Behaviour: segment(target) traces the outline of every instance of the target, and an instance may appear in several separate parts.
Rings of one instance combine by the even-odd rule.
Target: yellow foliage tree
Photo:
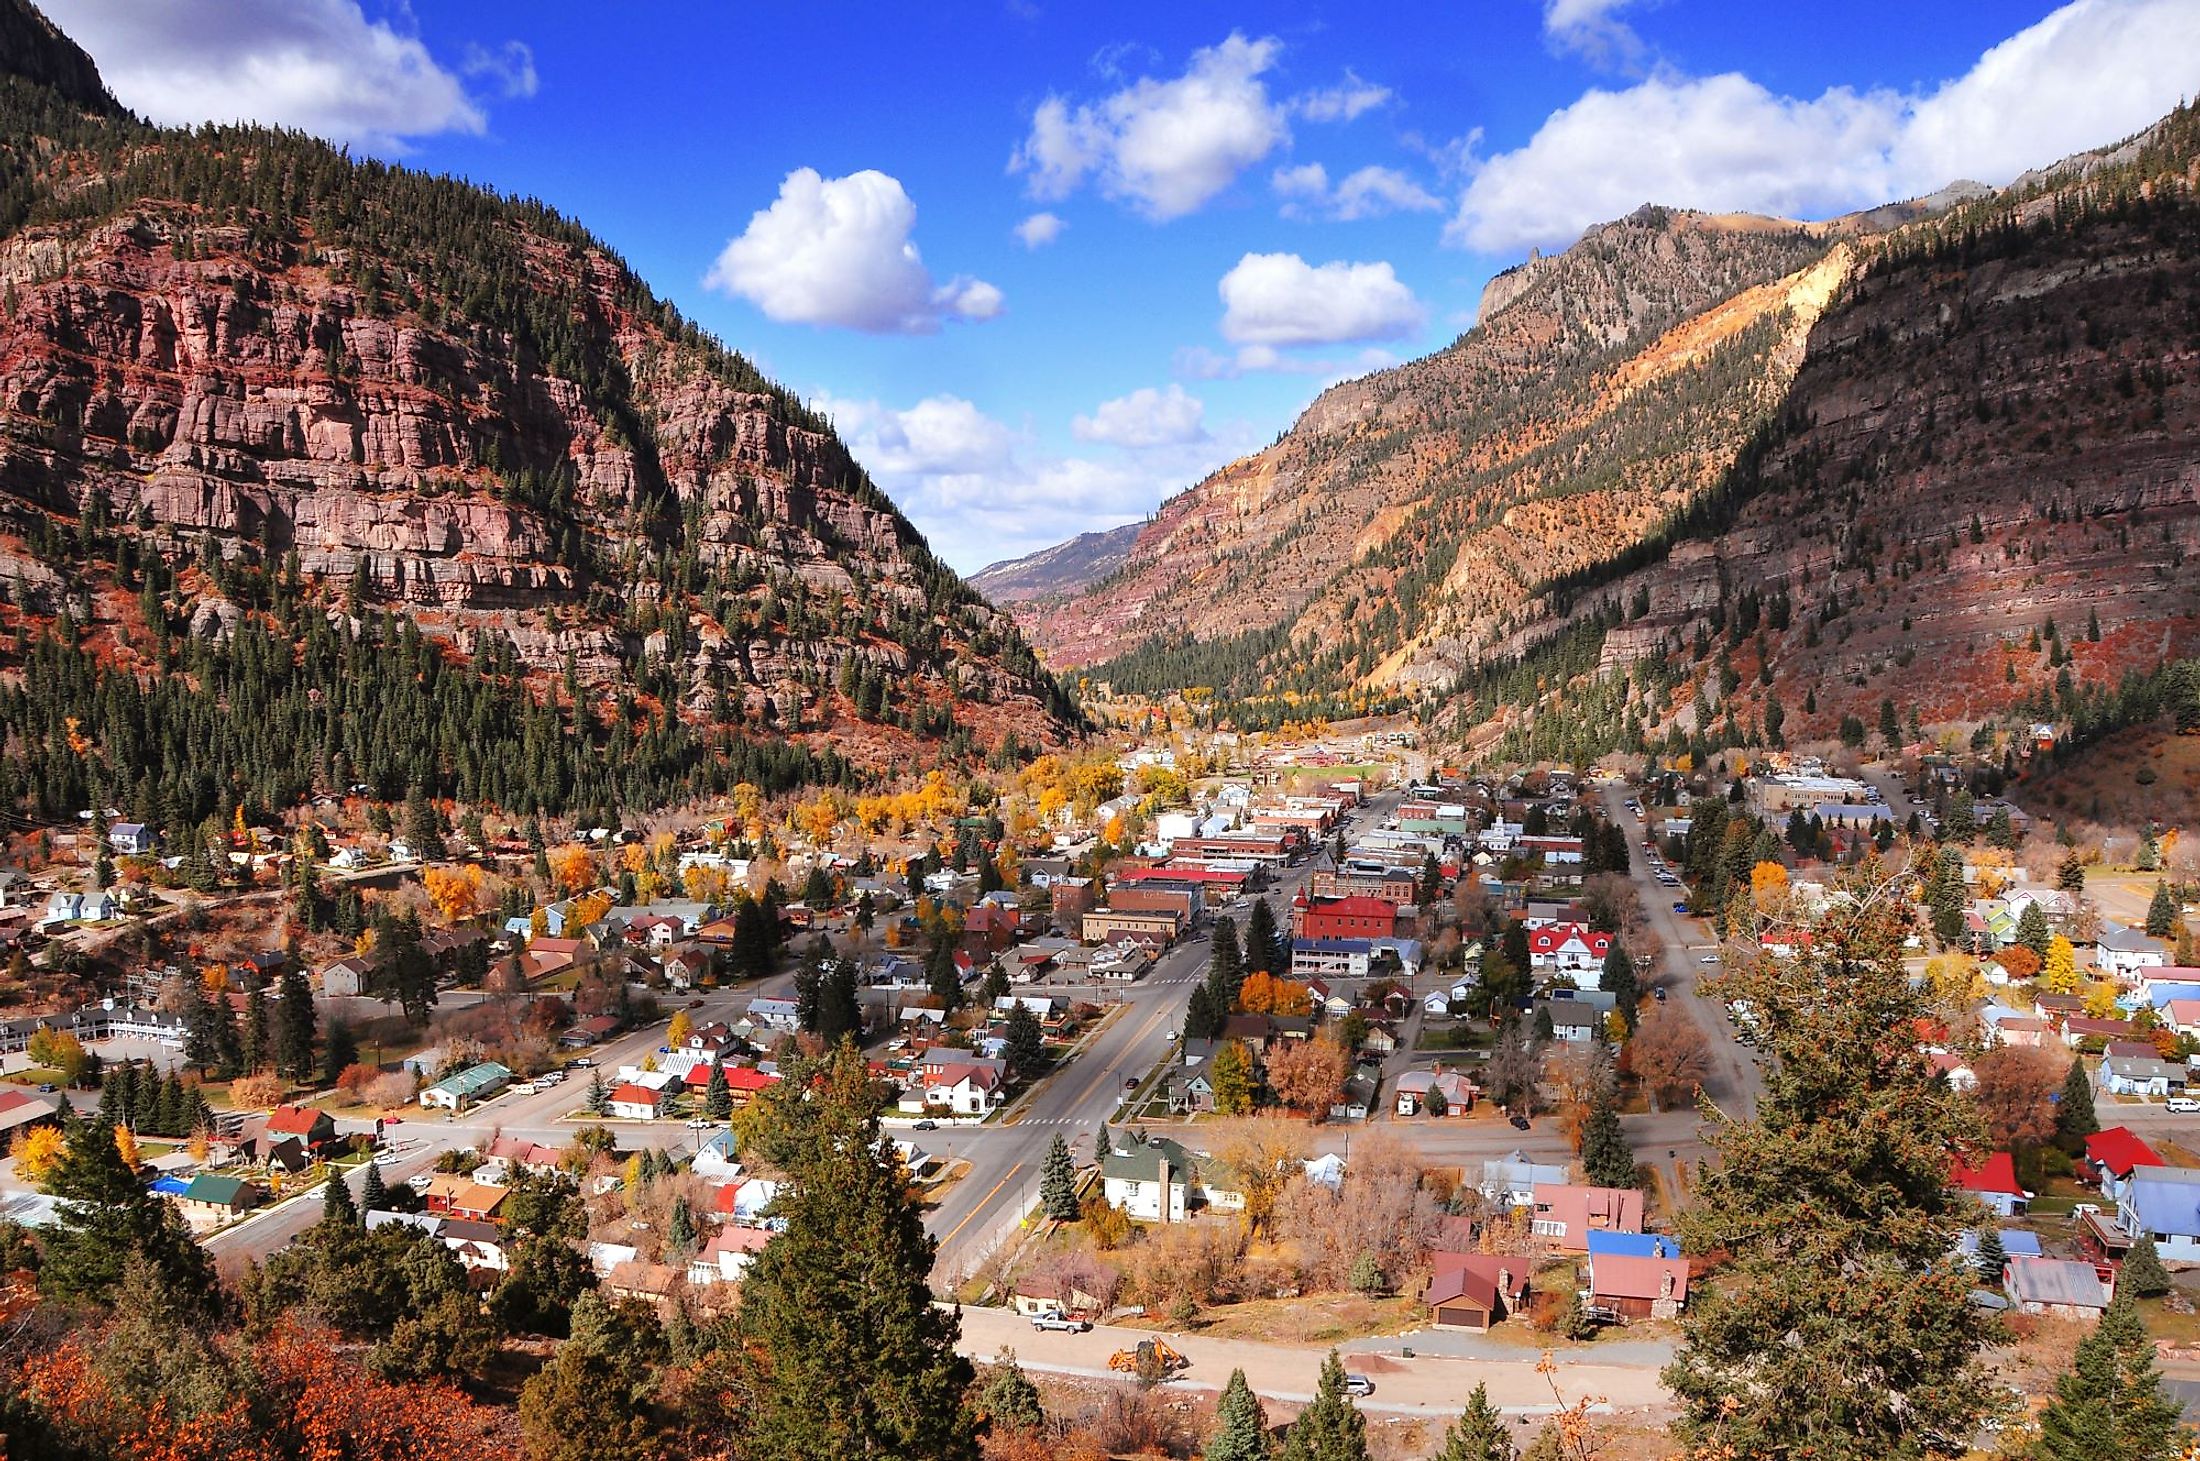
[[[2084,1013],[2089,1017],[2099,1019],[2114,1019],[2118,1013],[2116,1001],[2119,992],[2115,984],[2109,981],[2099,981],[2088,984],[2084,991]]]
[[[753,840],[760,836],[763,830],[761,817],[763,798],[761,790],[753,783],[741,782],[734,787],[731,794],[732,810],[731,817],[743,836]]]
[[[11,1148],[16,1174],[20,1179],[36,1186],[42,1186],[65,1149],[65,1140],[57,1128],[41,1125],[20,1133]]]
[[[375,946],[376,936],[375,929],[370,926],[361,930],[354,942],[354,953],[361,958],[371,955]]]
[[[429,867],[422,877],[429,899],[446,922],[458,922],[478,912],[483,882],[481,870],[477,866],[466,865],[455,867]]]
[[[1776,861],[1767,860],[1756,863],[1751,870],[1751,888],[1752,900],[1761,911],[1768,911],[1786,898],[1789,886],[1789,875],[1784,865]]]
[[[124,1164],[134,1170],[141,1164],[141,1156],[138,1143],[132,1130],[126,1125],[117,1125],[113,1131],[114,1139],[117,1150]]]
[[[829,844],[841,821],[841,812],[829,793],[821,791],[801,804],[796,813],[795,824],[813,846],[823,847]]]
[[[669,1023],[667,1033],[667,1045],[675,1049],[685,1044],[692,1033],[692,1022],[685,1009],[674,1013]]]
[[[1264,971],[1257,971],[1245,978],[1240,987],[1239,1008],[1247,1013],[1260,1013],[1281,1016],[1302,1016],[1311,1012],[1311,997],[1309,987],[1303,983],[1274,976]]]
[[[1950,1008],[1972,1004],[1985,997],[1985,981],[1977,963],[1969,956],[1958,953],[1945,953],[1928,960],[1926,970],[1929,989],[1936,1003]]]
[[[586,846],[569,842],[549,852],[549,860],[555,885],[567,894],[576,894],[594,885],[597,880],[594,860]]]
[[[2081,986],[2076,966],[2074,946],[2068,938],[2058,934],[2051,939],[2040,979],[2042,988],[2051,993],[2060,994],[2075,994]]]

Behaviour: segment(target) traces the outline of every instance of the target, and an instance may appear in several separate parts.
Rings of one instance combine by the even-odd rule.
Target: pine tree
[[[705,1109],[709,1119],[721,1121],[730,1118],[733,1108],[732,1096],[723,1065],[713,1063],[705,1091]]]
[[[219,1022],[222,1015],[211,998],[203,981],[194,971],[183,977],[179,1012],[183,1021],[185,1036],[184,1056],[188,1063],[202,1070],[213,1067],[220,1059],[221,1043]]]
[[[1249,1385],[1242,1369],[1233,1369],[1218,1403],[1215,1426],[1202,1452],[1202,1461],[1267,1461],[1271,1453],[1267,1419],[1260,1401]]]
[[[2019,917],[2016,933],[2016,942],[2028,948],[2042,959],[2046,957],[2052,934],[2044,909],[2036,902],[2029,902]]]
[[[2180,1445],[2180,1407],[2163,1394],[2154,1361],[2154,1348],[2130,1295],[2119,1292],[2093,1332],[2079,1343],[2071,1371],[2057,1381],[2055,1392],[2040,1417],[2040,1434],[2032,1453],[2036,1461],[2171,1461]]]
[[[771,1213],[784,1228],[758,1255],[745,1280],[734,1330],[736,1381],[744,1399],[729,1419],[735,1453],[794,1461],[835,1461],[848,1456],[921,1456],[936,1461],[975,1461],[975,1420],[965,1402],[972,1367],[953,1350],[960,1322],[933,1303],[928,1281],[935,1248],[898,1172],[879,1159],[878,1097],[859,1050],[846,1042],[821,1063],[798,1063],[788,1079],[758,1097],[753,1136],[759,1158],[787,1174]]]
[[[323,1084],[333,1087],[346,1069],[359,1062],[359,1051],[356,1036],[348,1022],[339,1021],[331,1025],[325,1042],[322,1061]]]
[[[591,1115],[602,1116],[608,1112],[609,1100],[609,1089],[600,1069],[592,1071],[590,1084],[585,1100],[585,1106]]]
[[[1226,917],[1217,920],[1211,944],[1209,968],[1205,983],[1215,1017],[1217,1033],[1221,1024],[1234,1010],[1246,969],[1234,920]]]
[[[388,1196],[380,1165],[371,1161],[367,1165],[360,1196],[359,1204],[362,1214],[388,1209]]]
[[[2166,881],[2158,882],[2146,915],[2145,928],[2147,935],[2158,938],[2166,938],[2172,934],[2180,914],[2179,906]]]
[[[2056,883],[2058,890],[2068,893],[2082,893],[2085,886],[2085,877],[2083,863],[2077,848],[2073,847],[2067,851],[2058,868]],[[2040,944],[2045,945],[2045,922],[2043,914],[2041,922],[2042,930]],[[2041,948],[2035,947],[2035,952],[2042,952]],[[2021,939],[2030,945],[2030,939]]]
[[[310,987],[303,972],[293,963],[282,976],[280,984],[281,994],[276,1023],[276,1057],[281,1070],[301,1083],[309,1082],[313,1077],[316,1036],[316,1018]]]
[[[328,1225],[348,1227],[357,1226],[362,1220],[342,1171],[331,1166],[324,1187],[324,1201],[321,1222]]]
[[[1489,1402],[1484,1384],[1477,1383],[1460,1418],[1448,1431],[1443,1446],[1433,1461],[1516,1461],[1517,1454],[1501,1416]]]
[[[1600,1088],[1592,1099],[1589,1113],[1582,1130],[1581,1158],[1585,1178],[1592,1185],[1610,1188],[1631,1188],[1637,1185],[1635,1158],[1620,1123],[1608,1090]]]
[[[1013,1350],[1004,1347],[1000,1352],[979,1394],[977,1408],[991,1435],[1039,1432],[1046,1426],[1046,1418],[1040,1395],[1018,1364]]]
[[[1080,1210],[1075,1184],[1074,1167],[1067,1141],[1058,1131],[1054,1136],[1042,1169],[1041,1201],[1047,1216],[1057,1222],[1072,1222],[1078,1219]]]
[[[1902,961],[1911,919],[1901,900],[1887,895],[1885,870],[1869,865],[1846,877],[1811,949],[1787,966],[1752,961],[1704,981],[1708,995],[1725,1002],[1747,1001],[1764,1086],[1753,1118],[1716,1122],[1709,1139],[1718,1156],[1680,1220],[1686,1249],[1728,1252],[1735,1282],[1692,1297],[1683,1323],[1684,1347],[1663,1376],[1679,1405],[1683,1446],[1714,1440],[1742,1455],[1814,1455],[1821,1461],[1868,1461],[1919,1456],[1922,1437],[1968,1437],[1993,1400],[1981,1355],[1993,1322],[1969,1302],[1976,1275],[1953,1252],[1974,1208],[1945,1182],[1948,1151],[1977,1148],[1985,1139],[1971,1101],[1947,1088],[1914,1044],[1914,1021],[1926,1011]],[[1859,1355],[1903,1356],[1898,1370],[1856,1365]]]
[[[97,1303],[113,1292],[133,1254],[151,1263],[173,1294],[195,1303],[208,1303],[217,1289],[212,1264],[172,1206],[151,1193],[123,1161],[110,1123],[96,1119],[75,1124],[45,1186],[60,1201],[57,1222],[41,1231],[40,1295],[51,1301]]]
[[[1241,963],[1246,973],[1261,972],[1283,975],[1290,971],[1289,944],[1280,944],[1274,912],[1267,898],[1262,897],[1255,900],[1248,915]]]
[[[2157,1247],[2150,1235],[2141,1234],[2127,1253],[2119,1278],[2120,1285],[2138,1298],[2158,1298],[2168,1293],[2171,1286],[2169,1275],[2160,1260]]]
[[[1323,1363],[1315,1397],[1293,1422],[1280,1455],[1280,1461],[1368,1461],[1364,1419],[1345,1392],[1345,1373],[1337,1351],[1331,1350]]]
[[[1640,991],[1634,964],[1623,946],[1615,936],[1599,973],[1598,989],[1615,995],[1616,1006],[1630,1031],[1634,1029],[1639,1015]]]
[[[2007,1254],[1998,1228],[1990,1224],[1980,1229],[1974,1262],[1979,1282],[1995,1288],[2001,1285],[2007,1263]]]
[[[1018,1076],[1027,1079],[1036,1076],[1043,1063],[1043,1034],[1037,1015],[1025,1004],[1019,1001],[1011,1010],[1006,1024],[1005,1051],[1010,1066]]]
[[[687,1198],[683,1195],[675,1198],[667,1221],[666,1240],[668,1254],[675,1254],[684,1257],[692,1251],[696,1242],[697,1234]]]
[[[2082,1148],[2085,1140],[2100,1130],[2094,1103],[2093,1089],[2084,1060],[2075,1058],[2068,1068],[2055,1114],[2057,1143],[2074,1156]]]
[[[246,1073],[254,1073],[263,1069],[273,1057],[270,1041],[269,1017],[263,991],[256,985],[247,993],[241,1053],[242,1067]]]

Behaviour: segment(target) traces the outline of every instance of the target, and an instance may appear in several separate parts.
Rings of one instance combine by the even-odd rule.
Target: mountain
[[[1513,752],[1741,733],[1776,703],[1787,734],[1830,734],[1893,694],[1931,720],[1978,720],[2025,704],[2070,714],[2070,697],[2190,643],[2200,594],[2179,569],[2200,525],[2187,432],[2199,390],[2193,113],[2181,110],[2140,137],[2042,170],[1999,192],[1960,184],[1930,198],[1818,225],[1647,208],[1491,281],[1477,326],[1442,352],[1324,391],[1281,439],[1163,504],[1115,573],[1068,600],[1018,609],[1043,654],[1121,692],[1210,686],[1239,724],[1410,706],[1485,745],[1510,728]],[[2104,637],[2063,648],[2080,663],[2067,695],[2053,663],[2003,661],[2053,614],[2067,636],[2093,615]],[[1533,707],[1552,708],[1569,686],[1573,708],[1525,734]]]
[[[1099,532],[1089,532],[1025,557],[993,563],[972,576],[969,583],[999,605],[1058,599],[1080,592],[1121,567],[1144,525],[1134,523]]]
[[[269,802],[339,779],[549,809],[673,798],[747,779],[779,787],[1059,741],[1077,714],[1009,621],[940,562],[821,418],[655,297],[605,245],[543,204],[345,154],[309,137],[258,128],[154,129],[115,109],[86,57],[21,0],[0,3],[0,574],[25,635],[0,666],[22,694],[0,698],[0,793],[47,817],[80,807],[88,784],[146,785],[206,816],[241,798]],[[158,697],[200,697],[155,724],[222,715],[229,692],[265,696],[272,714],[198,749],[156,746],[134,720]],[[377,660],[425,668],[433,683],[355,707],[390,723],[342,725],[325,714]],[[108,764],[73,764],[54,731],[77,715]],[[29,635],[58,625],[50,653]]]

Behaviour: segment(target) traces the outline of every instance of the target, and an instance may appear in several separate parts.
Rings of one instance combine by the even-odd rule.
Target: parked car
[[[1685,915],[1690,911],[1687,902],[1677,901],[1671,905],[1673,913]]]
[[[1362,1397],[1371,1395],[1375,1388],[1370,1378],[1363,1374],[1355,1373],[1347,1373],[1343,1387],[1349,1396]]]
[[[1523,1115],[1515,1115],[1510,1118],[1511,1127],[1521,1131],[1526,1131],[1530,1129],[1531,1123],[1529,1118]]]
[[[2200,1113],[2200,1097],[2188,1096],[2172,1096],[2167,1099],[2166,1108],[2173,1113]]]
[[[1079,1333],[1088,1330],[1091,1326],[1087,1321],[1056,1312],[1048,1312],[1034,1315],[1031,1321],[1034,1331],[1045,1331]]]
[[[914,1123],[912,1129],[918,1131],[932,1131],[938,1129],[938,1121],[926,1117]]]
[[[1710,953],[1702,956],[1699,960],[1700,965],[1718,965],[1723,961],[1718,953]]]

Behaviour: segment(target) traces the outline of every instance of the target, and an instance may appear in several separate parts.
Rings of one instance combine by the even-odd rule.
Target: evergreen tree
[[[75,1124],[45,1186],[60,1201],[57,1222],[42,1231],[38,1286],[42,1297],[59,1302],[99,1302],[113,1292],[133,1254],[152,1264],[171,1293],[197,1304],[210,1303],[217,1289],[212,1264],[172,1206],[146,1189],[122,1158],[111,1123],[96,1119]]]
[[[899,1173],[879,1159],[878,1096],[859,1049],[847,1042],[819,1064],[798,1063],[790,1078],[759,1096],[754,1135],[759,1157],[787,1175],[770,1213],[783,1227],[748,1270],[734,1327],[736,1384],[742,1402],[730,1409],[733,1451],[783,1461],[833,1461],[852,1456],[923,1457],[930,1461],[975,1461],[975,1420],[964,1401],[972,1367],[953,1350],[960,1321],[933,1303],[928,1283],[935,1247]]]
[[[1272,1453],[1267,1420],[1263,1407],[1247,1381],[1242,1368],[1233,1370],[1218,1402],[1215,1425],[1202,1452],[1202,1461],[1266,1461]]]
[[[1636,1184],[1636,1164],[1631,1147],[1622,1129],[1608,1090],[1600,1087],[1593,1099],[1582,1132],[1581,1157],[1585,1179],[1592,1185],[1611,1188],[1633,1188]]]
[[[281,996],[276,1014],[275,1047],[276,1059],[283,1072],[301,1083],[310,1082],[313,1076],[316,1035],[316,1018],[310,987],[302,970],[293,961],[280,980]]]
[[[1006,1025],[1005,1050],[1010,1066],[1018,1076],[1028,1079],[1036,1075],[1043,1064],[1043,1033],[1038,1018],[1028,1006],[1020,1002],[1011,1009]]]
[[[1485,1384],[1477,1383],[1461,1416],[1447,1432],[1443,1446],[1433,1461],[1516,1461],[1517,1453],[1500,1414],[1488,1401]]]
[[[247,1073],[254,1073],[264,1069],[274,1056],[270,1041],[270,1023],[263,990],[256,984],[247,992],[241,1054],[243,1070]]]
[[[2146,915],[2145,928],[2148,935],[2159,938],[2169,937],[2174,930],[2180,914],[2179,906],[2166,881],[2158,882]]]
[[[1633,962],[1622,944],[1615,937],[1600,971],[1598,988],[1615,996],[1617,1006],[1630,1031],[1635,1027],[1639,1014],[1640,991]]]
[[[2074,1156],[2082,1148],[2085,1140],[2100,1130],[2094,1103],[2093,1089],[2084,1060],[2074,1059],[2068,1068],[2055,1114],[2057,1143]]]
[[[2083,892],[2085,885],[2083,862],[2077,849],[2072,846],[2065,854],[2058,868],[2056,886],[2061,891],[2074,894]],[[2044,933],[2040,942],[2044,943]],[[2029,944],[2031,940],[2023,940]]]
[[[331,1167],[324,1185],[324,1199],[321,1223],[348,1227],[357,1226],[361,1220],[360,1213],[341,1170]]]
[[[217,1065],[221,1054],[220,1022],[222,1015],[211,998],[202,979],[194,970],[186,973],[182,981],[179,1013],[183,1022],[185,1038],[184,1053],[186,1062],[203,1071]]]
[[[1045,1427],[1046,1417],[1039,1393],[1018,1364],[1013,1350],[1003,1347],[978,1396],[977,1409],[987,1428],[988,1434],[997,1436],[1012,1433],[1034,1434]]]
[[[333,1087],[346,1069],[359,1062],[360,1054],[355,1033],[347,1022],[337,1021],[329,1029],[324,1047],[322,1062],[323,1084]]]
[[[729,1120],[733,1109],[732,1097],[723,1066],[713,1063],[705,1091],[705,1105],[706,1113],[710,1119],[720,1121]]]
[[[942,1008],[951,1016],[963,1003],[962,975],[955,958],[956,947],[952,940],[943,936],[935,940],[928,956],[926,968],[927,985],[931,994],[939,1000]]]
[[[1364,1419],[1345,1392],[1345,1373],[1337,1351],[1331,1350],[1323,1363],[1315,1397],[1293,1422],[1278,1461],[1368,1461]]]
[[[1207,979],[1194,986],[1187,1003],[1182,1032],[1183,1040],[1211,1040],[1218,1035],[1222,1026],[1222,1016],[1217,1013],[1214,995]]]
[[[2016,942],[2026,947],[2044,960],[2052,935],[2044,909],[2036,902],[2028,902],[2020,915],[2016,931]]]
[[[403,836],[417,858],[424,861],[439,861],[447,856],[443,817],[430,803],[420,785],[416,782],[409,790],[406,797]]]
[[[1978,1282],[1993,1287],[2000,1287],[2007,1263],[2007,1254],[1998,1227],[1988,1224],[1980,1229],[1975,1259]]]
[[[1884,1461],[1959,1451],[1993,1401],[1980,1353],[1993,1331],[1991,1319],[1969,1302],[1976,1276],[1953,1252],[1973,1205],[1946,1183],[1947,1152],[1977,1148],[1985,1139],[1970,1100],[1949,1090],[1914,1045],[1914,1023],[1926,1010],[1902,963],[1910,916],[1901,899],[1887,895],[1885,870],[1870,864],[1847,877],[1811,948],[1786,966],[1754,961],[1703,981],[1712,998],[1747,1001],[1764,1086],[1753,1119],[1719,1121],[1709,1137],[1718,1157],[1680,1221],[1687,1250],[1729,1252],[1735,1282],[1692,1298],[1683,1322],[1684,1348],[1663,1375],[1680,1406],[1683,1444],[1715,1441],[1747,1456],[1813,1455],[1821,1461]]]
[[[2130,1295],[2119,1292],[2094,1330],[2079,1343],[2071,1371],[2058,1379],[2054,1394],[2040,1417],[2040,1434],[2031,1454],[2039,1461],[2171,1461],[2181,1446],[2180,1407],[2162,1392],[2152,1344]]]
[[[667,1222],[666,1239],[668,1253],[684,1258],[694,1250],[697,1235],[691,1210],[687,1198],[683,1195],[674,1200]]]
[[[1255,899],[1248,915],[1241,962],[1246,973],[1263,972],[1280,975],[1289,972],[1288,947],[1284,949],[1279,961],[1277,927],[1273,909],[1265,896]]]
[[[592,1115],[603,1116],[608,1112],[609,1098],[609,1088],[599,1068],[592,1071],[590,1083],[585,1100],[585,1107]]]
[[[2119,1285],[2138,1298],[2158,1298],[2168,1293],[2171,1286],[2169,1274],[2160,1260],[2157,1247],[2150,1235],[2141,1234],[2128,1251],[2119,1276]]]
[[[1080,1209],[1075,1187],[1075,1171],[1067,1141],[1058,1131],[1054,1136],[1042,1169],[1041,1201],[1047,1216],[1057,1222],[1067,1223],[1078,1220]]]
[[[1217,1028],[1234,1011],[1246,968],[1235,921],[1227,916],[1216,921],[1211,942],[1210,959],[1206,985],[1216,1017]]]
[[[379,1164],[370,1161],[367,1165],[363,1180],[359,1203],[361,1214],[388,1209],[388,1194]]]

